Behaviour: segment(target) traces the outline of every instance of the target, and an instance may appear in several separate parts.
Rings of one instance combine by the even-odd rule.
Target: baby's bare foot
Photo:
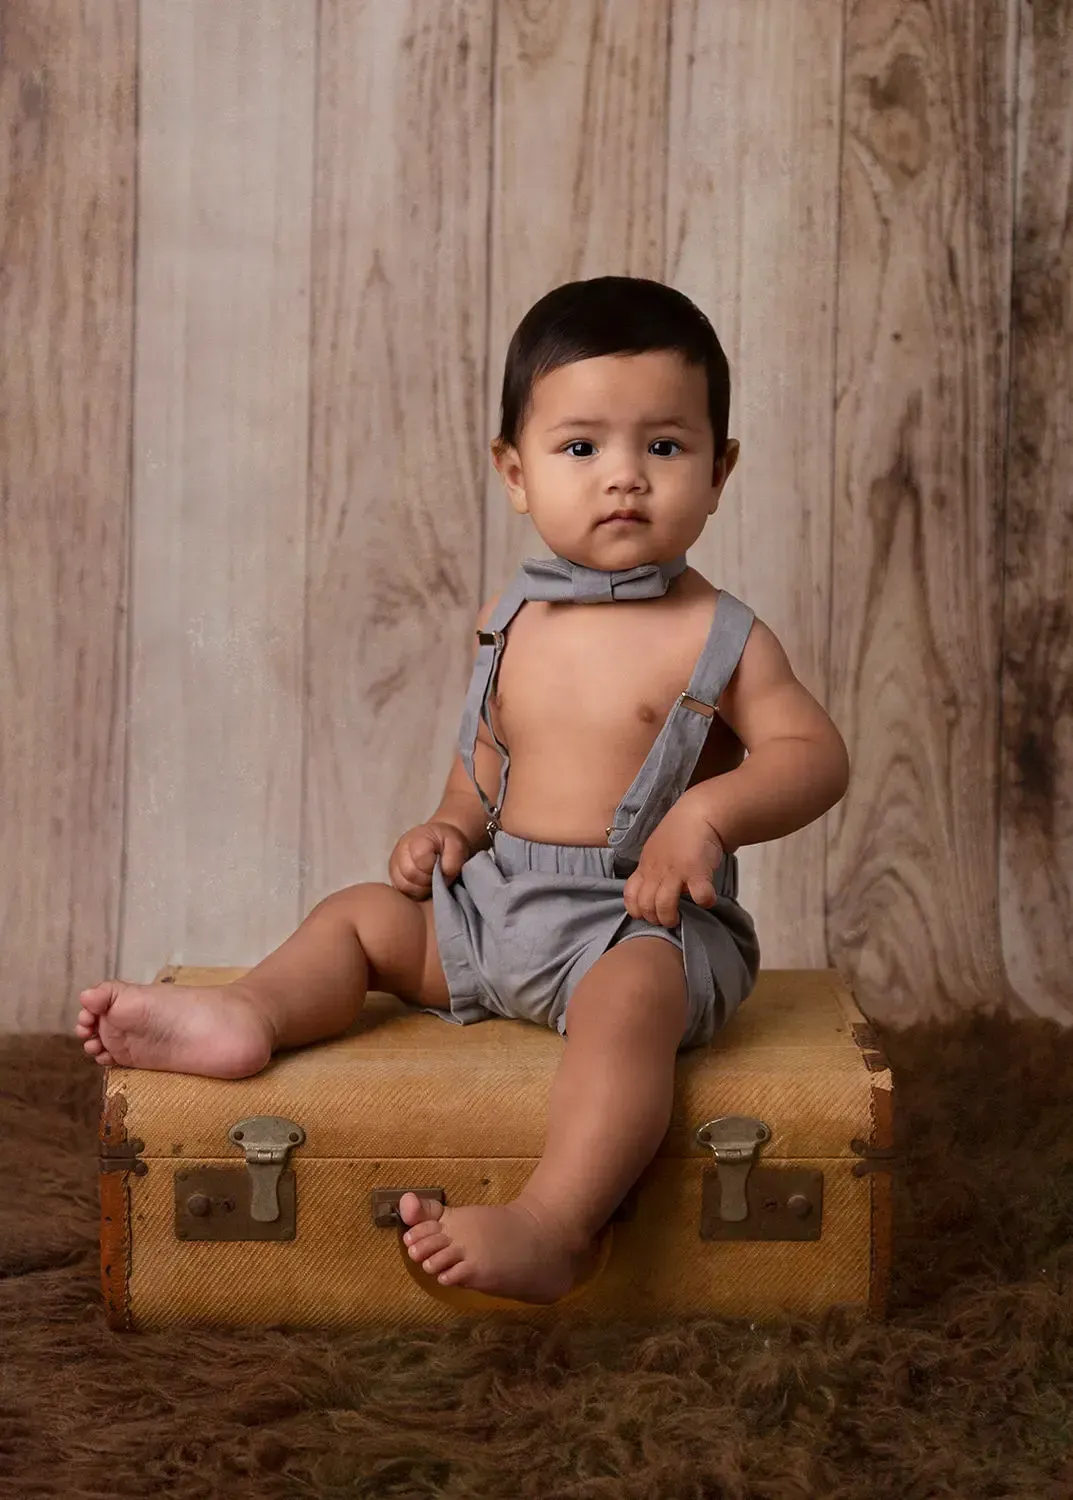
[[[271,1056],[274,1038],[272,1025],[241,992],[230,986],[206,988],[157,984],[143,986],[109,980],[80,993],[81,1008],[74,1032],[83,1040],[85,1051],[103,1066],[112,1064],[225,1078],[242,1078],[261,1071]]]
[[[400,1199],[400,1214],[409,1228],[403,1237],[411,1257],[444,1286],[460,1285],[491,1294],[537,1303],[551,1303],[569,1292],[593,1252],[592,1244],[565,1236],[548,1216],[518,1200],[504,1205],[449,1207],[409,1192]]]

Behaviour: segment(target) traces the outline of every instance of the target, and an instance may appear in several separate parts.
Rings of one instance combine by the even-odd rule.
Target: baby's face
[[[666,562],[686,551],[696,540],[715,507],[738,450],[735,443],[713,479],[714,439],[708,415],[706,375],[702,367],[689,365],[674,351],[655,351],[634,355],[601,356],[562,366],[537,380],[517,451],[510,447],[494,458],[515,510],[528,514],[551,551],[584,565],[605,570],[621,570],[647,562]],[[614,512],[634,511],[639,520],[612,520]]]

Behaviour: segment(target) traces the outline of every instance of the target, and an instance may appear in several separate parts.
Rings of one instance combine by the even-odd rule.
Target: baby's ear
[[[515,447],[497,438],[491,445],[493,462],[503,482],[512,505],[519,514],[526,514],[528,509],[525,493],[521,460]]]
[[[740,444],[738,440],[729,439],[721,462],[723,467],[722,483],[726,482],[737,463],[740,455]]]

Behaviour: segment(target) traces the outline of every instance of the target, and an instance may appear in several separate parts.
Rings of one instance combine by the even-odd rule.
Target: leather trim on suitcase
[[[109,1328],[126,1331],[131,1328],[129,1301],[130,1249],[130,1197],[128,1172],[124,1170],[103,1170],[103,1160],[99,1180],[101,1216],[101,1285]],[[99,1129],[99,1138],[102,1157],[128,1145],[124,1121],[127,1105],[126,1097],[120,1093],[109,1098],[105,1093]],[[107,1089],[107,1069],[103,1087]]]
[[[871,1317],[882,1320],[886,1315],[891,1275],[892,1247],[892,1190],[890,1170],[879,1169],[870,1174],[871,1196],[871,1268],[868,1310]],[[869,1020],[851,1024],[850,1032],[870,1073],[887,1073],[888,1087],[872,1087],[870,1104],[871,1126],[869,1147],[892,1150],[894,1145],[893,1093],[889,1083],[890,1065],[878,1033]]]

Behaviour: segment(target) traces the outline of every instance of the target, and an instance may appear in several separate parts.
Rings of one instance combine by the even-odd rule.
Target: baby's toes
[[[404,1223],[414,1229],[422,1224],[429,1223],[435,1224],[443,1215],[443,1205],[434,1200],[421,1198],[410,1190],[401,1196],[399,1203],[399,1213]]]
[[[461,1262],[464,1257],[464,1252],[457,1244],[450,1242],[446,1247],[422,1261],[422,1269],[431,1275],[438,1275]]]
[[[448,1236],[441,1232],[424,1236],[412,1242],[409,1247],[409,1256],[416,1261],[423,1261],[433,1254],[447,1247],[451,1242]]]
[[[461,1255],[458,1260],[451,1268],[437,1276],[438,1281],[445,1286],[454,1286],[464,1281],[472,1272],[472,1265],[465,1263]]]
[[[408,1229],[403,1236],[404,1241],[408,1246],[417,1244],[433,1236],[441,1238],[446,1242],[446,1236],[442,1224],[431,1221],[423,1221]]]
[[[79,998],[82,1011],[97,1017],[110,1006],[115,997],[115,984],[105,981],[81,991]]]

